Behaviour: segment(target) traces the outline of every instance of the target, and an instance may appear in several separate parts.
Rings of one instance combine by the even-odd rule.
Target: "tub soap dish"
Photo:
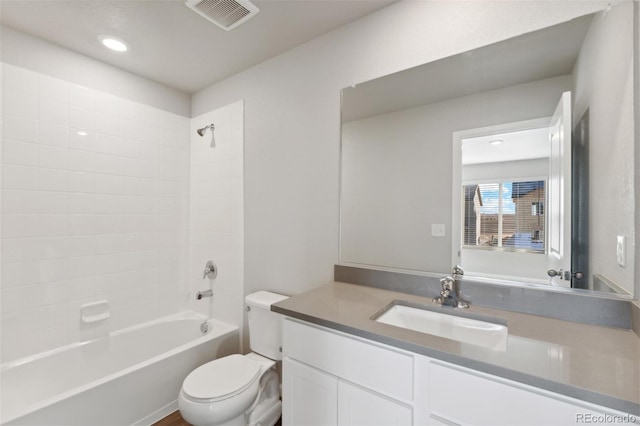
[[[107,300],[104,300],[85,304],[81,306],[81,318],[84,323],[92,323],[102,321],[108,319],[110,316]]]

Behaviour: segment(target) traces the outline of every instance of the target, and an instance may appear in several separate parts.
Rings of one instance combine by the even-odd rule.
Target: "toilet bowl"
[[[281,359],[280,348],[280,316],[270,311],[270,305],[287,297],[263,291],[246,296],[251,342],[256,335],[257,347],[266,357],[254,352],[245,355],[235,354],[211,361],[192,371],[185,379],[179,394],[178,403],[182,417],[191,424],[197,426],[240,425],[273,426],[280,417],[281,411],[279,378],[275,370],[276,360]],[[253,343],[250,348],[256,350]]]
[[[274,369],[275,362],[253,353],[246,355],[232,355],[212,361],[198,368],[189,374],[185,380],[179,396],[179,408],[184,419],[191,424],[199,426],[220,425],[241,425],[259,423],[266,426],[275,424],[280,414],[280,404],[278,392],[278,377]],[[267,415],[249,422],[249,417],[254,413],[247,413],[253,404],[260,407],[259,413],[268,413],[277,409],[277,414],[271,423]],[[276,393],[273,392],[273,385],[269,386],[268,381],[275,382]],[[273,406],[273,410],[268,410],[269,406]]]

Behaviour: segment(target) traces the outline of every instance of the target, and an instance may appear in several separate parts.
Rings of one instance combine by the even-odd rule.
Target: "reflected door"
[[[553,115],[550,125],[550,147],[548,197],[548,227],[549,231],[548,246],[548,273],[552,285],[570,287],[571,279],[571,92],[564,92]]]

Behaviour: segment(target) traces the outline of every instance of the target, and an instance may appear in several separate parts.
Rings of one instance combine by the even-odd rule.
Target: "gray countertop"
[[[369,318],[385,306],[395,300],[432,304],[430,299],[414,295],[352,284],[333,282],[277,303],[270,308],[275,312],[413,352],[600,405],[640,416],[640,338],[632,331],[584,324],[472,305],[466,312],[502,319],[507,322],[509,334],[506,351],[497,351],[400,328],[374,321]],[[442,307],[445,312],[454,308]]]

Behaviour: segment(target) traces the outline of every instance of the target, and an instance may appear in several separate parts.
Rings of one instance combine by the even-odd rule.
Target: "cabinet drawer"
[[[327,372],[385,395],[403,401],[411,401],[413,397],[413,356],[390,349],[373,343],[369,343],[309,324],[302,323],[286,318],[283,324],[283,351],[285,355]]]
[[[436,363],[431,363],[429,377],[429,407],[432,418],[448,420],[452,423],[463,425],[540,425],[574,425],[591,416],[605,413],[588,404],[546,391],[502,379],[493,378],[482,373],[470,372]],[[621,415],[622,414],[609,411],[605,414]]]

